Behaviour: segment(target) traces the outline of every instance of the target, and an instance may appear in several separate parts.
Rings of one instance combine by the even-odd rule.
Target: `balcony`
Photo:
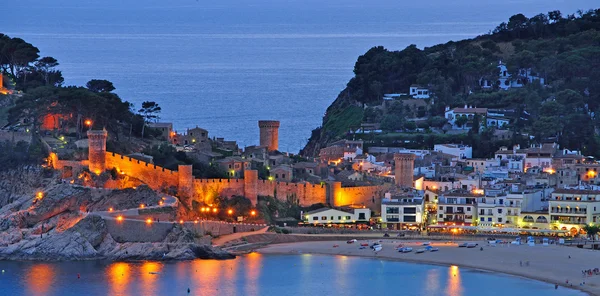
[[[459,214],[463,215],[465,214],[464,210],[449,210],[447,209],[443,212],[446,214]]]
[[[584,218],[563,217],[559,217],[553,216],[551,220],[552,223],[569,224],[586,224],[587,222],[588,221]]]
[[[556,208],[552,207],[550,213],[555,213],[574,214],[578,214],[583,215],[587,214],[587,209],[577,209],[569,208],[571,209],[565,208]]]

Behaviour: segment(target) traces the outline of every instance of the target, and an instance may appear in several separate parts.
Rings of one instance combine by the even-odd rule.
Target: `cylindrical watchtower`
[[[103,130],[91,130],[87,131],[89,152],[88,157],[89,166],[89,170],[97,175],[99,175],[106,170],[106,148],[107,132],[104,128]]]
[[[260,146],[267,146],[269,151],[273,151],[278,150],[278,130],[280,125],[280,121],[266,120],[262,120],[258,122],[260,130]]]
[[[395,168],[395,183],[397,186],[409,188],[413,187],[414,162],[416,158],[415,154],[409,153],[398,153],[394,154]]]

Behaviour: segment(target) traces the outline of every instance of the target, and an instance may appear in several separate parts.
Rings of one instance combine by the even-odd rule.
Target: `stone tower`
[[[89,152],[88,156],[89,166],[89,170],[94,173],[98,175],[105,171],[106,167],[106,148],[107,132],[104,128],[103,130],[90,130],[87,132],[88,140]]]
[[[278,130],[280,125],[280,121],[266,120],[262,120],[258,122],[260,130],[260,146],[268,147],[268,151],[274,151],[279,149],[278,144]]]
[[[414,161],[416,157],[413,153],[398,153],[394,154],[395,168],[395,184],[401,187],[412,188],[413,186]]]
[[[178,165],[178,195],[181,197],[188,198],[190,203],[187,205],[191,206],[191,198],[193,195],[193,179],[194,181],[192,165]]]
[[[258,171],[256,170],[245,170],[244,173],[244,196],[251,201],[252,205],[257,205],[258,193]]]

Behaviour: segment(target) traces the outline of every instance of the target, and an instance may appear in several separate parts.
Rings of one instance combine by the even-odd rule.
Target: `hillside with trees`
[[[412,148],[430,148],[435,143],[461,142],[473,146],[479,157],[487,157],[501,145],[539,143],[552,140],[566,148],[580,150],[589,155],[600,156],[600,147],[597,131],[600,127],[600,118],[597,114],[600,106],[600,9],[564,16],[559,10],[527,17],[522,14],[515,15],[486,34],[472,39],[446,43],[423,49],[411,45],[400,51],[390,51],[380,46],[374,47],[358,58],[354,68],[355,75],[327,110],[322,127],[315,129],[302,153],[311,156],[318,154],[319,149],[336,140],[344,138],[364,139],[367,145],[408,146]],[[478,126],[463,134],[449,135],[443,128],[446,123],[444,112],[448,108],[466,106],[511,109],[516,114],[527,114],[527,116],[515,116],[507,127],[511,135],[510,139],[494,139],[494,127]],[[384,94],[405,93],[414,84],[426,86],[433,95],[429,106],[415,111],[406,106],[389,106],[384,113],[376,107],[382,105]],[[522,87],[504,90],[498,81],[498,65],[501,60],[512,77],[523,81]],[[362,134],[354,132],[364,123],[378,124],[382,132],[375,134]],[[530,74],[543,78],[544,82],[526,80],[523,72],[524,68]],[[493,85],[482,88],[482,81],[494,81]],[[419,117],[421,121],[412,121],[410,117]],[[418,127],[421,132],[414,132]]]

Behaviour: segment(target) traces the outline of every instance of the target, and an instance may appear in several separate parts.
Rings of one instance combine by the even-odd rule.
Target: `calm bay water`
[[[159,0],[3,0],[0,6],[0,32],[24,38],[40,48],[44,56],[55,56],[60,62],[67,84],[83,85],[90,79],[99,78],[113,81],[122,97],[139,107],[144,100],[154,100],[163,106],[162,120],[173,122],[179,131],[198,125],[209,130],[211,136],[220,136],[237,140],[242,146],[258,144],[257,119],[281,119],[280,150],[296,152],[303,147],[312,129],[320,125],[325,110],[349,80],[357,57],[373,46],[382,45],[395,51],[413,43],[423,47],[447,41],[468,38],[487,32],[512,15],[521,12],[530,15],[557,9],[570,13],[598,5],[596,0],[511,0],[507,1],[457,0],[400,1],[396,0],[365,1],[361,0],[232,0],[210,1],[184,0],[169,1]]]
[[[152,262],[136,263],[74,262],[56,263],[0,262],[0,267],[7,272],[0,274],[0,294],[9,295],[187,295],[187,288],[191,290],[190,295],[392,295],[421,295],[425,296],[444,295],[452,296],[487,295],[517,296],[546,295],[585,295],[580,292],[563,288],[556,290],[551,284],[507,276],[498,275],[459,268],[423,265],[342,256],[296,255],[264,255],[254,253],[228,261],[199,260],[187,262],[165,263]],[[149,274],[156,271],[160,274]],[[77,279],[77,273],[82,277]]]

